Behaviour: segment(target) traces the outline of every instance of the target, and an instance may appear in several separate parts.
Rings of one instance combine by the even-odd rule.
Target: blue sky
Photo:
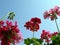
[[[36,17],[40,18],[42,22],[40,26],[40,28],[38,32],[35,32],[35,36],[36,38],[40,38],[40,35],[43,29],[44,29],[51,32],[57,31],[56,26],[54,21],[47,20],[49,19],[44,20],[43,15],[44,11],[49,10],[49,9],[54,7],[55,6],[60,6],[60,0],[0,0],[0,18],[5,15],[9,12],[15,12],[16,16],[14,19],[15,22],[15,19],[18,23],[19,28],[22,33],[24,39],[25,38],[30,38],[28,37],[32,38],[32,32],[28,30],[26,30],[26,28],[24,26],[25,22],[30,20],[31,18]],[[60,26],[60,22],[59,19],[60,21],[60,17],[57,21],[58,21],[58,25]],[[23,41],[20,43],[16,45],[24,45],[23,42]]]

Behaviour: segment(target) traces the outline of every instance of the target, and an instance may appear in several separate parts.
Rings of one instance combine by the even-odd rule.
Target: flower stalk
[[[59,33],[59,26],[58,28],[57,20],[55,18],[55,23],[58,31]]]
[[[33,33],[33,39],[34,37],[34,31]]]

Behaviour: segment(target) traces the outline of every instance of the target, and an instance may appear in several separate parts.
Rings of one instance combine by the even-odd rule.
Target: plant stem
[[[55,18],[55,23],[58,31],[59,33],[59,26],[58,28],[57,20]]]
[[[0,19],[1,20],[5,19],[7,17],[5,16],[9,16],[7,15],[9,14],[5,15]]]
[[[47,41],[47,45],[51,45],[48,43]]]
[[[33,41],[34,39],[34,31],[33,33]],[[34,45],[34,43],[32,44]]]
[[[33,39],[34,37],[34,31],[33,33]]]

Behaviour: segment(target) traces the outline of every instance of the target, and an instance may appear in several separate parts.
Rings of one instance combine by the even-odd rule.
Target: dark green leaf
[[[14,20],[13,19],[15,15],[14,12],[10,12],[8,15],[8,19],[10,20]]]

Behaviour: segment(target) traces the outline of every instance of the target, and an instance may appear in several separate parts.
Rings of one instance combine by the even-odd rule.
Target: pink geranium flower
[[[1,45],[10,45],[10,43],[16,44],[14,43],[18,42],[22,40],[22,36],[20,31],[17,25],[17,22],[15,22],[14,26],[13,24],[10,20],[10,23],[9,21],[3,22],[5,21],[0,21],[0,35]]]
[[[52,20],[57,19],[57,16],[60,16],[60,7],[56,6],[55,7],[50,9],[48,12],[46,10],[43,15],[44,15],[44,19],[49,18]]]

